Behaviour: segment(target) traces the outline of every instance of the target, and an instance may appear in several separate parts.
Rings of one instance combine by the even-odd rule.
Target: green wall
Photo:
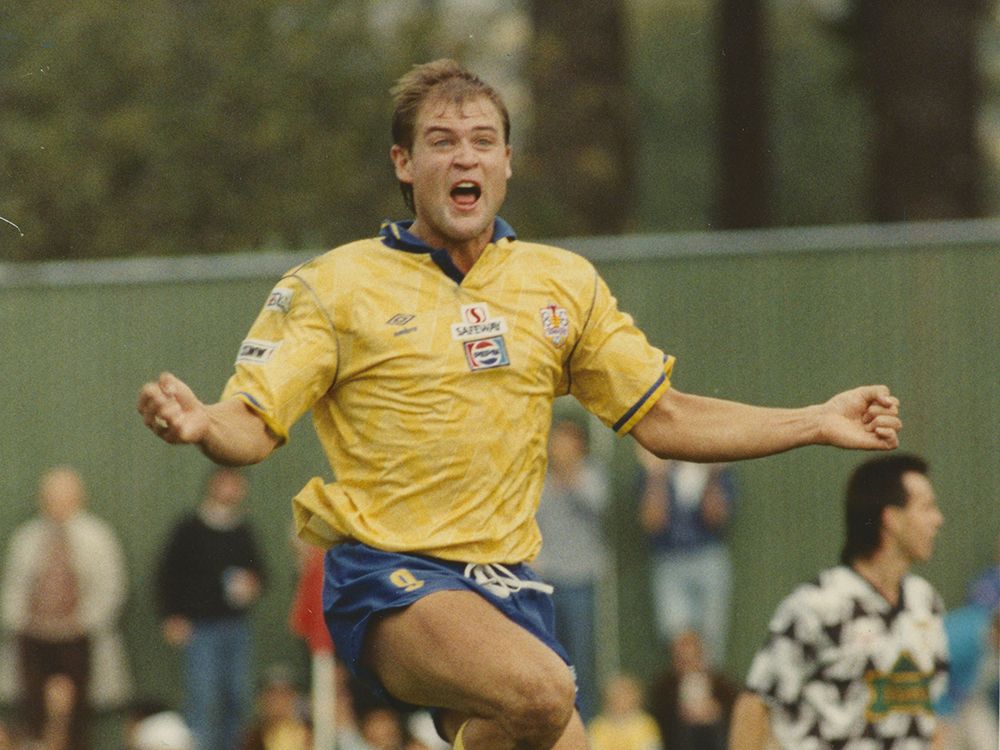
[[[766,235],[703,235],[690,251],[669,237],[611,238],[565,243],[591,254],[625,309],[632,312],[653,341],[678,357],[673,384],[681,390],[772,405],[805,405],[859,383],[888,382],[903,402],[903,448],[928,456],[946,520],[935,559],[921,571],[936,583],[950,606],[960,603],[968,578],[991,560],[1000,526],[1000,452],[998,448],[1000,321],[1000,251],[993,241],[891,242],[841,251],[800,249],[785,236],[772,252]],[[51,464],[69,462],[80,468],[90,489],[92,510],[108,519],[121,535],[130,565],[132,592],[123,622],[140,691],[173,700],[179,696],[179,662],[160,639],[150,592],[152,565],[172,521],[193,504],[209,464],[195,449],[165,447],[146,432],[134,409],[140,383],[169,368],[207,398],[215,397],[228,376],[237,346],[281,268],[294,264],[293,256],[261,257],[259,271],[245,271],[255,260],[237,255],[206,260],[209,281],[148,281],[176,268],[166,261],[149,274],[120,272],[145,266],[86,264],[58,267],[0,266],[0,380],[5,386],[0,429],[0,546],[14,526],[32,513],[36,476]],[[819,447],[739,465],[741,499],[731,537],[737,568],[729,668],[736,677],[743,673],[777,602],[795,584],[835,560],[840,542],[840,498],[844,477],[861,456]],[[305,655],[285,624],[296,575],[290,544],[290,498],[310,476],[329,474],[307,419],[296,427],[290,444],[262,465],[250,469],[252,514],[267,550],[272,583],[257,614],[259,664],[283,660],[304,671]],[[609,529],[619,553],[620,654],[625,667],[646,675],[663,661],[650,624],[646,562],[628,491],[633,465],[630,440],[611,440],[616,498]]]

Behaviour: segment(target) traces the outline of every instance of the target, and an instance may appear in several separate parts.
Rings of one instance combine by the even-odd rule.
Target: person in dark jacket
[[[249,611],[260,595],[264,576],[263,560],[243,508],[247,492],[247,479],[233,468],[218,468],[209,476],[202,501],[195,512],[181,519],[168,539],[158,571],[157,588],[164,638],[170,644],[184,649],[185,719],[196,736],[200,750],[235,750],[252,708],[251,641]]]
[[[725,750],[731,713],[739,688],[723,674],[709,666],[700,634],[694,630],[687,630],[679,634],[672,642],[670,664],[652,680],[649,686],[647,703],[650,712],[659,726],[665,748],[669,750]]]

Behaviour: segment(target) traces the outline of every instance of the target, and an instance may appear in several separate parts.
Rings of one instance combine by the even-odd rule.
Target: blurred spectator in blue
[[[165,641],[184,650],[185,719],[195,736],[199,750],[236,750],[252,710],[252,648],[249,612],[261,593],[264,571],[263,559],[244,509],[248,482],[240,472],[231,468],[217,468],[210,474],[198,509],[175,525],[163,554],[157,576],[157,591]]]
[[[548,453],[548,467],[540,503],[536,517],[543,539],[541,551],[534,565],[545,580],[553,585],[557,636],[566,649],[575,670],[578,689],[578,707],[585,723],[595,716],[599,699],[596,660],[597,593],[602,580],[609,570],[609,555],[604,534],[603,521],[609,495],[607,477],[601,468],[589,459],[588,435],[583,425],[575,420],[565,418],[556,421],[550,433]]]
[[[968,595],[969,603],[974,604],[990,609],[1000,608],[1000,535],[997,540],[996,561],[980,573],[970,584]]]
[[[28,734],[40,741],[46,724],[48,687],[66,683],[72,688],[61,692],[70,696],[67,750],[81,750],[90,746],[87,739],[90,708],[110,708],[121,704],[129,694],[131,683],[117,620],[126,596],[127,581],[122,549],[112,527],[86,510],[86,490],[80,474],[72,467],[61,465],[42,474],[38,491],[39,514],[16,529],[7,552],[0,589],[0,610],[8,638],[0,666],[3,697],[20,696],[21,711]]]
[[[951,750],[996,750],[1000,741],[998,726],[1000,719],[1000,650],[1000,609],[986,607],[973,603],[951,611],[945,615],[944,622],[950,656],[949,678],[947,691],[937,703],[934,708],[943,721],[944,746]]]
[[[658,631],[663,643],[671,643],[685,631],[694,630],[702,635],[710,663],[720,666],[724,657],[728,629],[733,567],[724,533],[732,516],[735,499],[734,478],[727,464],[704,464],[660,459],[636,443],[636,453],[639,463],[635,489],[639,504],[639,520],[651,546],[652,563],[651,578],[653,603]]]

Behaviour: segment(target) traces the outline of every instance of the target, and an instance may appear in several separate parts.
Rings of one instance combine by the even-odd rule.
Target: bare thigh
[[[566,723],[572,713],[574,687],[570,670],[559,656],[532,634],[509,619],[476,593],[468,591],[437,591],[400,610],[394,610],[373,622],[366,637],[363,659],[392,695],[408,703],[449,709],[457,715],[496,720],[502,725],[511,716],[522,716],[534,706],[548,710],[567,704]]]

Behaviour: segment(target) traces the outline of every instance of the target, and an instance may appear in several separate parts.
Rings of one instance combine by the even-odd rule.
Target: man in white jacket
[[[63,466],[46,471],[40,479],[38,496],[40,513],[15,530],[7,552],[0,591],[0,613],[13,658],[3,658],[4,666],[15,668],[5,676],[4,694],[19,694],[28,731],[39,737],[44,723],[44,687],[56,674],[69,677],[75,688],[68,750],[86,749],[88,707],[120,704],[130,689],[121,638],[114,627],[127,592],[123,553],[115,534],[107,524],[84,509],[86,495],[82,479],[75,469]]]

